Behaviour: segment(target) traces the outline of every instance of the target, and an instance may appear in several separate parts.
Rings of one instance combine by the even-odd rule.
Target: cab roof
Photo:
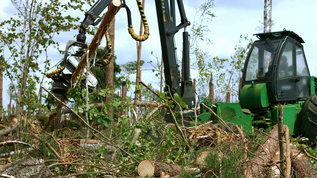
[[[259,38],[261,40],[269,38],[270,39],[279,39],[283,37],[288,36],[292,38],[293,38],[300,43],[304,43],[304,40],[298,35],[294,32],[293,31],[283,30],[284,31],[271,32],[267,33],[263,33],[253,34]]]

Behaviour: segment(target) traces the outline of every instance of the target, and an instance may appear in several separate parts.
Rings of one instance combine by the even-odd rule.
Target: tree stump
[[[27,178],[32,177],[52,177],[52,174],[49,169],[45,166],[43,162],[35,158],[29,157],[31,158],[24,158],[13,162],[4,166],[0,169],[0,177],[4,175],[8,176],[19,177]]]

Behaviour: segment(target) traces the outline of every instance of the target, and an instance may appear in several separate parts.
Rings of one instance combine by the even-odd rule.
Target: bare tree
[[[264,0],[264,18],[263,27],[264,33],[269,32],[271,32],[272,22],[272,0]]]
[[[1,68],[0,70],[0,107],[4,106],[3,105],[3,72]],[[2,109],[0,109],[0,120],[2,117]]]
[[[113,95],[114,81],[114,59],[110,59],[110,63],[109,64],[105,66],[106,75],[106,79],[105,84],[106,84],[106,88],[110,88],[109,94],[110,95],[106,97],[105,100],[106,103],[112,103],[114,94]],[[112,23],[111,21],[111,26],[109,30],[109,34],[113,50],[114,52],[114,47],[115,29],[115,19],[113,19]],[[108,112],[108,116],[111,117],[113,117],[113,107],[110,107]],[[114,57],[115,56],[111,57],[114,58]]]

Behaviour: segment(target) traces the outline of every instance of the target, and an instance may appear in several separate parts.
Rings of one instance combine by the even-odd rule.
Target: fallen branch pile
[[[208,123],[202,124],[197,127],[195,127],[183,128],[183,130],[186,134],[187,138],[192,142],[195,142],[199,148],[206,147],[212,147],[218,145],[222,143],[226,143],[230,142],[237,141],[240,137],[236,135],[219,128],[210,122]]]

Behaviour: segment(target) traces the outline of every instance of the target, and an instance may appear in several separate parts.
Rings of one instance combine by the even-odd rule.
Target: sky
[[[229,58],[234,52],[234,48],[239,42],[240,35],[252,37],[254,41],[256,39],[253,34],[263,32],[258,28],[263,20],[263,16],[264,0],[214,0],[214,6],[212,10],[216,16],[208,25],[210,32],[207,37],[211,39],[212,44],[202,46],[213,56],[218,56],[224,58]],[[284,29],[290,30],[295,32],[305,40],[304,47],[311,75],[317,76],[317,67],[314,62],[317,57],[316,48],[317,50],[317,24],[315,23],[317,15],[315,8],[317,5],[317,1],[307,0],[273,0],[272,15],[273,22],[272,31],[280,31]],[[136,61],[136,42],[128,35],[126,13],[123,8],[116,16],[114,51],[118,59],[117,64],[124,64],[131,61]],[[145,0],[145,13],[149,22],[150,36],[148,40],[142,43],[142,55],[141,59],[145,61],[155,61],[161,58],[160,44],[155,5],[154,0]],[[197,20],[196,11],[199,5],[206,1],[204,0],[184,0],[184,5],[187,17],[192,24]],[[14,15],[14,10],[9,0],[2,0],[2,4],[0,7],[0,21],[7,19]],[[138,33],[140,24],[140,18],[136,4],[133,0],[127,2],[132,12],[132,18],[135,32]],[[75,31],[63,33],[55,38],[61,45],[61,49],[64,49],[68,40],[75,40],[75,36],[79,32]],[[142,77],[143,83],[158,85],[159,79],[153,82],[153,72],[143,72]],[[52,64],[56,64],[63,56],[52,50],[49,55],[52,60]],[[179,54],[181,49],[182,42],[179,40],[181,33],[176,36],[176,42]],[[145,63],[142,69],[153,69],[152,65]],[[8,95],[5,88],[3,93],[4,101],[8,101]],[[73,13],[84,18],[84,12],[70,12]],[[192,70],[192,78],[197,78],[197,72]],[[8,82],[4,82],[4,87],[8,87]],[[88,37],[87,42],[92,38]],[[105,39],[102,45],[105,46]]]

